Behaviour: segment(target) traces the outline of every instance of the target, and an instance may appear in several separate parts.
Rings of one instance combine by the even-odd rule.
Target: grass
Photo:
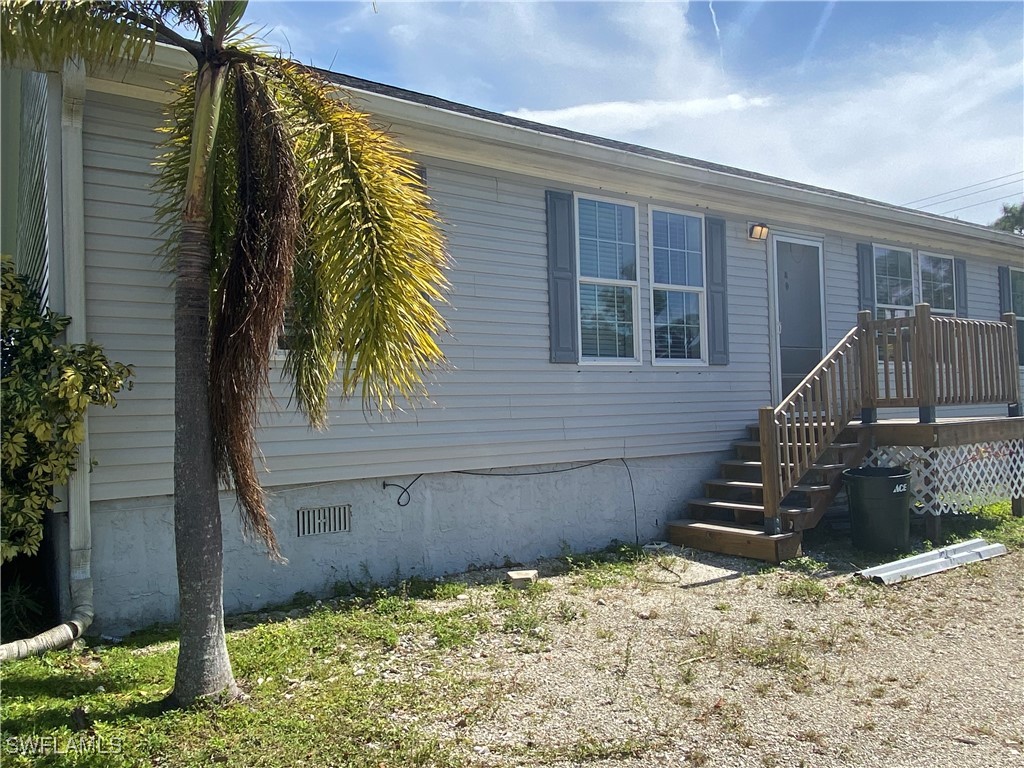
[[[827,599],[828,591],[825,585],[816,579],[804,576],[800,576],[792,579],[788,579],[779,583],[777,589],[779,595],[796,601],[812,603],[820,603]]]
[[[162,702],[173,685],[178,640],[173,629],[156,627],[131,636],[115,646],[77,644],[75,649],[4,664],[1,740],[4,766],[205,766],[213,764],[248,766],[316,765],[351,768],[452,767],[464,765],[463,745],[443,741],[430,727],[433,722],[471,720],[486,709],[465,704],[501,694],[498,685],[468,665],[453,662],[459,649],[478,643],[483,635],[511,635],[509,642],[521,652],[545,650],[548,621],[569,624],[587,615],[584,605],[573,600],[549,600],[550,584],[542,580],[524,589],[412,578],[386,589],[374,585],[339,583],[336,598],[325,603],[301,593],[286,604],[229,620],[228,644],[236,679],[248,698],[228,706],[164,712]],[[645,554],[631,547],[616,544],[600,552],[563,557],[565,571],[577,584],[592,588],[629,583]],[[566,749],[559,759],[614,759],[640,755],[651,746],[628,739],[619,743],[582,742]]]
[[[309,764],[374,768],[379,765],[452,766],[459,764],[450,748],[417,724],[446,714],[451,701],[476,685],[470,677],[445,670],[439,661],[443,652],[428,642],[439,626],[432,617],[400,600],[387,599],[374,603],[315,610],[301,620],[266,623],[229,635],[228,642],[236,676],[250,699],[230,706],[162,712],[160,702],[172,685],[177,650],[172,633],[148,633],[116,647],[67,651],[4,665],[3,739],[4,765],[131,766],[155,764],[193,766],[221,763],[247,766]],[[409,671],[413,658],[429,662],[429,673],[415,680]],[[418,642],[413,653],[395,653],[402,638]],[[443,622],[472,622],[451,612]],[[395,676],[381,674],[382,669],[398,669]]]
[[[981,507],[972,514],[944,516],[942,522],[944,543],[948,544],[975,538],[983,538],[992,543],[1000,543],[1012,550],[1024,549],[1024,517],[1013,517],[1010,500],[1006,500]]]
[[[518,591],[507,585],[473,586],[456,581],[410,579],[386,589],[370,585],[344,585],[339,598],[321,603],[303,594],[287,605],[232,619],[228,641],[236,675],[249,699],[227,707],[164,712],[159,704],[172,686],[177,649],[175,631],[156,627],[116,645],[92,646],[4,664],[1,740],[3,766],[233,766],[315,765],[354,768],[456,768],[473,763],[472,742],[444,737],[437,723],[476,723],[492,715],[522,683],[496,674],[487,652],[493,643],[527,653],[549,650],[557,633],[588,632],[622,650],[611,672],[620,687],[646,669],[642,630],[635,636],[582,623],[602,593],[580,598],[579,591],[612,588],[643,592],[650,575],[680,564],[646,557],[632,547],[616,545],[600,552],[561,558],[568,585],[556,594],[545,580]],[[846,624],[817,632],[787,619],[780,626],[746,605],[739,594],[704,598],[714,620],[689,632],[688,615],[665,610],[676,622],[676,637],[686,638],[677,667],[661,670],[664,693],[676,706],[692,708],[690,718],[714,726],[740,744],[747,736],[740,711],[701,699],[704,678],[753,679],[757,695],[804,693],[826,678],[824,656],[842,652],[853,634]],[[751,580],[797,603],[817,603],[831,597],[863,599],[884,594],[881,588],[822,580],[823,563],[808,557],[784,564],[771,577]],[[503,758],[519,754],[524,765],[641,759],[658,744],[623,736],[621,740],[570,739],[558,745],[529,743],[501,752]],[[1009,505],[978,514],[989,540],[1012,540],[1024,523],[1009,516]],[[873,683],[860,689],[865,701],[878,701],[898,710],[910,706],[906,692]],[[975,535],[968,519],[955,518],[947,528],[953,536]],[[694,744],[687,765],[710,759]],[[809,615],[809,606],[796,604],[790,614]]]
[[[608,547],[600,551],[578,555],[567,553],[562,558],[577,585],[593,589],[618,586],[635,579],[637,575],[637,566],[647,557],[641,547],[614,542]]]

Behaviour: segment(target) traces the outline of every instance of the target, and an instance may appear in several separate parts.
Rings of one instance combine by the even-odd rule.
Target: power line
[[[994,202],[998,202],[1007,200],[1011,198],[1011,196],[1001,196],[1001,197],[988,200],[977,203],[956,208],[937,214],[938,215],[947,215],[951,213],[983,205]]]
[[[1016,172],[982,181],[959,188],[935,194],[901,204],[907,206],[937,197],[942,197],[948,194],[961,191],[985,184],[1019,175],[1024,174],[1024,171],[1016,171]]]
[[[1020,185],[1020,181],[1010,181],[976,190],[952,197],[919,206],[916,207],[920,209],[941,205],[959,199],[976,195],[1003,187],[1013,185]]]

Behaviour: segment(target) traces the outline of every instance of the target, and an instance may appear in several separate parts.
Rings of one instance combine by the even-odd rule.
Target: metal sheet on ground
[[[929,552],[880,565],[857,572],[858,576],[878,583],[891,584],[922,577],[946,570],[971,562],[979,561],[1006,554],[1007,550],[1003,544],[989,544],[985,539],[972,539]]]

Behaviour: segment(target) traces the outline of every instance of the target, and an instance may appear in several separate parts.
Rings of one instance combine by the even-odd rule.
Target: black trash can
[[[905,467],[862,467],[843,471],[843,475],[846,485],[850,509],[852,538],[854,546],[865,550],[884,553],[909,551],[910,497],[909,487],[910,473]]]

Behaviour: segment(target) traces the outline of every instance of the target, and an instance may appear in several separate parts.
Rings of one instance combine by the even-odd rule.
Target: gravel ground
[[[582,571],[544,578],[548,563],[537,563],[544,587],[528,604],[539,626],[521,633],[491,633],[450,659],[453,670],[481,682],[460,706],[465,716],[436,726],[445,740],[464,749],[467,763],[485,768],[526,766],[739,766],[1024,767],[1024,553],[1019,552],[892,587],[868,585],[847,572],[778,569],[762,570],[752,561],[667,547],[625,575]],[[470,574],[475,581],[501,577],[502,572]]]

